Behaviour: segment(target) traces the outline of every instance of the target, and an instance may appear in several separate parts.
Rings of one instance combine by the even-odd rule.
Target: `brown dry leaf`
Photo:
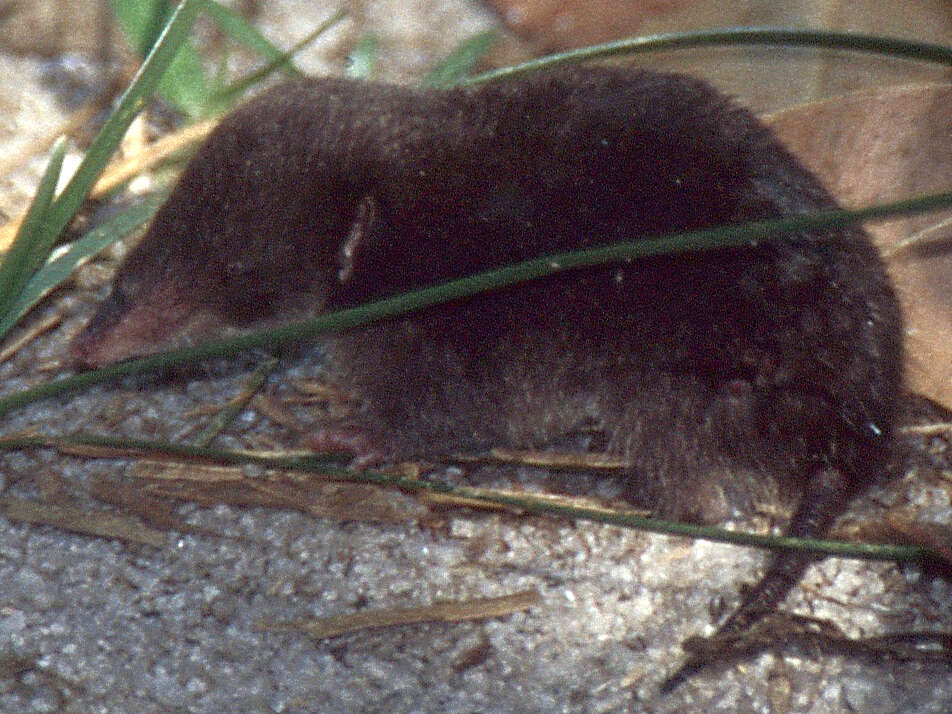
[[[281,401],[267,394],[261,393],[255,395],[252,401],[252,405],[257,412],[276,424],[291,430],[299,432],[303,430],[303,426],[298,418],[288,410],[286,409]]]
[[[40,524],[51,525],[61,529],[86,535],[117,539],[160,547],[166,546],[169,537],[163,531],[143,525],[138,519],[126,517],[112,512],[52,504],[28,499],[0,498],[0,515],[11,520]]]
[[[469,498],[450,494],[434,493],[427,492],[422,495],[422,499],[428,504],[437,508],[451,508],[449,507],[470,508],[476,510],[499,511],[505,511],[521,513],[520,509],[496,503],[489,502],[474,498]]]
[[[499,11],[504,21],[520,34],[525,36],[538,46],[553,49],[563,49],[612,40],[637,33],[647,18],[653,16],[664,16],[681,6],[697,5],[697,0],[644,0],[619,3],[615,0],[490,0],[490,4]]]
[[[373,628],[388,627],[425,622],[452,622],[500,617],[524,610],[541,603],[541,597],[536,589],[530,589],[506,596],[451,602],[440,602],[427,606],[404,608],[365,610],[359,612],[314,619],[307,619],[285,622],[273,622],[261,621],[257,623],[258,629],[272,631],[289,631],[300,630],[315,638],[325,639],[356,631]]]
[[[908,434],[915,434],[925,436],[948,435],[952,435],[952,422],[933,422],[924,424],[914,424],[903,426],[898,432]]]
[[[240,482],[246,478],[240,466],[225,466],[211,465],[191,462],[170,464],[151,459],[145,460],[139,460],[132,468],[131,473],[135,478],[158,482],[166,481],[183,482],[195,481],[204,484]]]
[[[122,159],[115,161],[109,165],[92,189],[91,196],[95,197],[104,195],[126,181],[165,162],[177,154],[187,151],[205,139],[219,122],[217,118],[188,125],[177,131],[162,137],[151,144],[143,145],[140,150]]]
[[[93,498],[116,507],[124,513],[138,516],[159,529],[167,531],[189,532],[193,530],[186,521],[174,513],[170,500],[154,498],[145,493],[138,486],[100,477],[94,477],[87,491]]]
[[[500,448],[493,448],[490,454],[491,460],[500,463],[519,464],[553,469],[627,471],[632,465],[629,460],[606,453],[599,453],[540,451],[528,451]]]
[[[464,507],[479,510],[497,511],[523,514],[528,507],[547,506],[552,505],[573,508],[580,508],[608,515],[626,515],[648,516],[653,512],[647,510],[628,508],[622,511],[604,506],[592,499],[556,493],[543,493],[531,494],[523,492],[495,489],[470,487],[466,490],[473,495],[468,497],[452,494],[425,491],[419,495],[427,504],[440,507]],[[524,504],[510,504],[484,499],[517,498]]]
[[[136,469],[135,474],[146,482],[144,489],[150,495],[177,499],[205,505],[223,503],[299,510],[312,515],[336,520],[384,523],[400,523],[422,518],[428,513],[426,507],[417,500],[400,492],[376,486],[325,481],[313,474],[290,472],[278,472],[262,477],[248,477],[241,467],[219,467],[190,464],[183,464],[163,469]]]
[[[62,315],[54,314],[42,319],[38,322],[27,327],[18,337],[7,344],[0,352],[0,363],[6,361],[24,347],[29,344],[34,340],[58,326],[62,321]]]
[[[916,195],[949,190],[952,185],[952,85],[934,84],[890,88],[876,92],[864,92],[794,108],[766,118],[789,148],[825,182],[843,206],[860,207]],[[906,384],[912,389],[952,409],[952,256],[952,225],[947,224],[952,211],[891,220],[870,225],[868,230],[887,259],[887,267],[901,300],[906,323]],[[918,233],[923,240],[915,246],[901,247],[903,241]]]
[[[398,523],[421,518],[427,513],[427,509],[418,501],[399,492],[370,485],[339,483],[321,483],[309,479],[305,484],[253,481],[252,486],[261,494],[274,499],[276,505],[301,509],[313,515],[343,521],[354,521],[388,523]]]

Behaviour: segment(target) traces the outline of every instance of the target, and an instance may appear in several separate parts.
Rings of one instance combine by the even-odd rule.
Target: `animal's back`
[[[833,463],[859,484],[881,466],[898,377],[899,312],[878,257],[862,231],[833,233],[798,235],[754,247],[665,257],[576,271],[369,327],[328,342],[337,374],[367,400],[366,426],[384,435],[396,455],[492,446],[540,446],[575,428],[596,425],[605,431],[610,448],[634,460],[633,489],[672,514],[703,514],[713,491],[739,492],[745,475],[803,481],[818,464]],[[752,116],[696,80],[649,73],[582,69],[443,97],[461,126],[446,142],[388,141],[384,132],[377,150],[382,170],[403,156],[399,180],[368,187],[375,215],[352,253],[352,273],[331,305],[345,305],[547,253],[697,228],[830,208],[834,201]]]

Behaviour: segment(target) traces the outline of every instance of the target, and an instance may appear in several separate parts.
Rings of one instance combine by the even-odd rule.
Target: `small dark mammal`
[[[469,89],[426,91],[329,79],[285,84],[243,106],[222,123],[185,171],[177,188],[119,272],[112,296],[72,346],[79,363],[100,364],[159,349],[220,327],[309,310],[328,311],[540,255],[678,231],[824,209],[836,204],[755,118],[700,81],[681,76],[601,68],[567,68]],[[397,460],[419,454],[542,446],[584,426],[600,429],[609,450],[631,459],[631,496],[668,516],[713,520],[749,506],[750,486],[768,481],[801,498],[787,532],[803,536],[822,534],[851,497],[882,470],[889,448],[899,378],[901,322],[897,303],[876,252],[862,231],[797,234],[758,246],[658,258],[574,271],[326,338],[330,377],[364,401],[359,416],[313,437],[316,445],[351,445],[362,455]],[[782,554],[724,627],[739,632],[784,598],[809,560]]]

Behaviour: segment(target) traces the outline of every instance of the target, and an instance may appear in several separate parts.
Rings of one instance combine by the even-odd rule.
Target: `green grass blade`
[[[423,80],[423,86],[430,87],[447,87],[462,82],[472,69],[489,50],[497,39],[496,33],[490,30],[476,34],[466,39],[432,69]]]
[[[153,198],[126,211],[72,243],[62,254],[49,261],[33,275],[7,311],[0,314],[0,336],[4,335],[31,309],[45,296],[66,281],[76,267],[120,238],[130,233],[147,222],[159,207],[161,199]]]
[[[379,39],[376,35],[368,34],[361,38],[348,56],[347,76],[354,79],[368,80],[372,75],[379,56]]]
[[[774,45],[810,47],[877,54],[947,66],[952,66],[952,47],[903,39],[845,32],[775,28],[741,27],[722,29],[659,34],[630,38],[549,55],[519,64],[490,71],[461,81],[465,83],[478,83],[498,80],[566,63],[642,53],[707,46]]]
[[[45,260],[48,249],[39,251],[38,246],[50,246],[73,217],[118,146],[128,127],[154,91],[165,71],[186,39],[199,7],[197,0],[184,0],[177,8],[130,85],[120,98],[113,112],[102,127],[73,176],[60,194],[42,213],[42,220],[30,220],[33,226],[29,253],[37,267]],[[12,285],[22,288],[25,282],[20,275]],[[9,313],[1,313],[5,323]],[[19,297],[8,298],[11,302]]]
[[[251,23],[246,20],[240,13],[213,0],[203,0],[202,11],[214,20],[222,31],[237,42],[268,60],[279,62],[275,68],[294,76],[303,76],[303,73],[294,66],[289,56],[271,42]]]
[[[158,38],[171,12],[171,6],[168,0],[110,0],[110,4],[121,28],[129,40],[138,55],[145,56]]]
[[[67,146],[66,137],[59,137],[53,145],[49,162],[30,207],[10,248],[0,264],[0,319],[9,314],[11,305],[33,274],[45,259],[52,247],[52,241],[56,238],[42,229],[53,201]],[[5,333],[0,329],[0,337]]]
[[[236,81],[231,85],[217,93],[212,100],[227,106],[231,104],[251,87],[260,82],[320,36],[347,16],[347,10],[339,10],[333,15],[291,48],[261,68]]]
[[[732,246],[755,245],[801,231],[839,228],[871,220],[952,208],[952,191],[855,210],[829,210],[807,215],[751,222],[686,233],[643,239],[574,252],[548,256],[506,266],[393,297],[234,338],[211,341],[152,355],[52,381],[0,398],[0,416],[35,401],[79,391],[91,385],[115,380],[128,375],[152,372],[213,357],[232,356],[248,349],[264,347],[271,348],[316,337],[321,334],[348,329],[528,280],[544,277],[572,269],[669,253],[711,250]]]
[[[209,101],[212,94],[205,72],[197,53],[188,40],[181,42],[179,52],[160,81],[158,88],[161,95],[190,117],[205,116],[209,111]],[[170,7],[167,0],[112,0],[112,7],[123,31],[142,55],[146,55],[161,35],[161,30],[170,17]]]
[[[215,114],[218,109],[213,99],[214,93],[209,83],[200,59],[191,42],[186,41],[170,65],[159,83],[158,90],[163,97],[192,119],[207,117]]]
[[[73,217],[118,146],[128,127],[154,91],[162,76],[186,38],[198,8],[196,0],[184,0],[178,7],[159,39],[120,99],[115,109],[98,134],[70,182],[51,207],[43,228],[56,237]]]

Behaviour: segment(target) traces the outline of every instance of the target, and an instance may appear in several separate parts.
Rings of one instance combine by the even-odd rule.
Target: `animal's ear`
[[[341,284],[347,284],[354,275],[354,267],[360,256],[372,250],[372,234],[380,220],[380,211],[378,203],[373,196],[368,194],[362,197],[357,206],[346,239],[341,246],[338,255],[338,259],[340,267],[338,277]]]

